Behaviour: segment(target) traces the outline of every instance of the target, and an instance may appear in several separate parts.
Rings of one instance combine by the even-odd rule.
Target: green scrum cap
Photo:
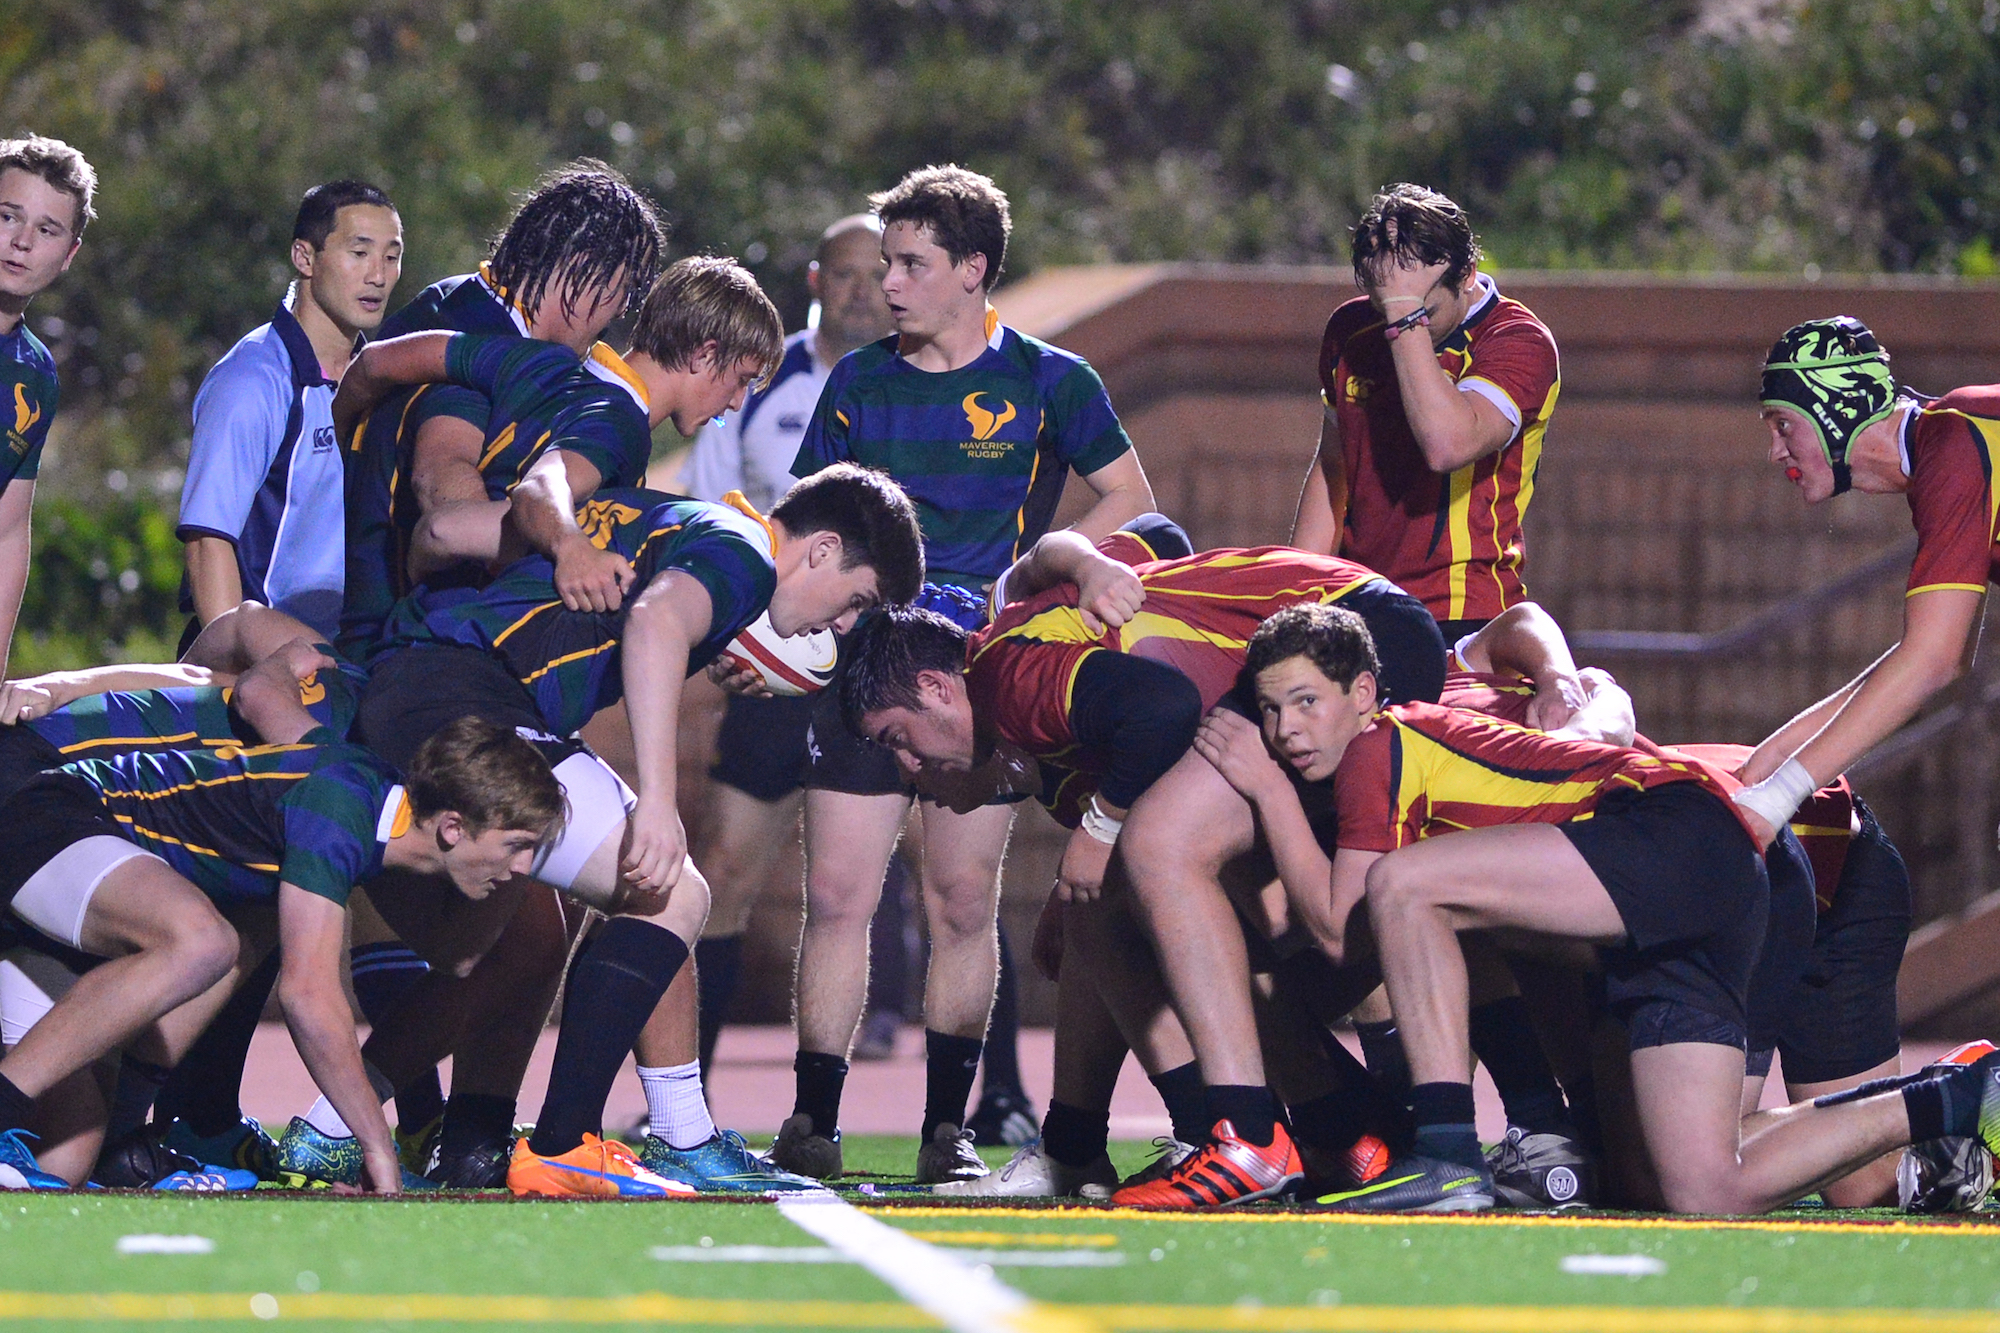
[[[1835,495],[1849,490],[1852,482],[1848,459],[1850,445],[1863,429],[1888,415],[1894,408],[1897,387],[1889,369],[1889,357],[1866,325],[1851,316],[1803,322],[1786,331],[1773,345],[1762,370],[1761,401],[1764,406],[1791,408],[1812,424],[1835,477]]]

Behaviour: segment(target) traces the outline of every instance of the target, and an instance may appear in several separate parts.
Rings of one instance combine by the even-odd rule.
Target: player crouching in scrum
[[[396,1150],[363,1061],[340,976],[346,898],[356,884],[390,866],[442,877],[475,900],[529,866],[537,846],[562,824],[562,795],[533,747],[499,728],[470,719],[446,729],[416,755],[403,782],[373,754],[335,740],[298,702],[298,678],[326,661],[305,644],[239,681],[235,700],[273,745],[81,761],[43,775],[8,801],[8,814],[31,835],[9,843],[0,879],[14,917],[54,943],[108,960],[78,978],[0,1062],[0,1167],[30,1188],[64,1188],[70,1182],[41,1171],[23,1139],[38,1096],[157,1022],[170,1059],[179,1058],[257,957],[245,956],[223,909],[275,908],[278,942],[285,959],[278,996],[305,1065],[329,1100],[354,1122],[367,1185],[386,1194],[403,1188]]]

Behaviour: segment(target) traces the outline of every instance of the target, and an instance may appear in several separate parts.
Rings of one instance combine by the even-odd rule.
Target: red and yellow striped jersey
[[[1383,318],[1363,297],[1336,309],[1325,328],[1319,376],[1326,409],[1339,428],[1348,496],[1340,553],[1370,567],[1421,600],[1438,620],[1489,619],[1526,596],[1521,573],[1525,555],[1521,526],[1532,498],[1547,425],[1560,391],[1557,347],[1548,329],[1522,304],[1504,296],[1482,275],[1482,296],[1465,322],[1438,350],[1439,363],[1463,391],[1480,393],[1517,425],[1507,446],[1446,475],[1431,471],[1407,423]]]
[[[1947,588],[1983,593],[1990,582],[2000,582],[2000,475],[1996,475],[1996,454],[2000,452],[2000,385],[1960,388],[1910,413],[1899,428],[1909,483],[1906,494],[1919,542],[1908,585],[1908,595]]]
[[[1590,815],[1601,798],[1615,790],[1644,790],[1674,782],[1696,782],[1725,802],[1740,785],[1720,770],[1691,756],[1650,753],[1584,741],[1564,740],[1483,714],[1422,703],[1385,709],[1349,747],[1334,777],[1334,801],[1339,817],[1338,847],[1382,853],[1451,831],[1523,823],[1559,823]]]
[[[1092,633],[1084,624],[1074,585],[1064,584],[1012,604],[973,638],[968,648],[967,689],[977,714],[1003,738],[1038,758],[1079,765],[1070,719],[1071,697],[1078,669],[1092,652],[1113,651],[1151,658],[1181,671],[1194,682],[1207,709],[1233,687],[1244,664],[1247,640],[1263,619],[1292,604],[1336,602],[1360,588],[1383,583],[1378,574],[1350,561],[1281,547],[1220,549],[1134,566],[1147,594],[1136,618],[1118,629]]]
[[[1806,852],[1814,873],[1817,907],[1822,913],[1830,909],[1837,893],[1848,850],[1857,828],[1853,789],[1844,775],[1810,794],[1791,818],[1790,825]],[[1751,756],[1752,746],[1714,743],[1678,745],[1661,751],[1687,754],[1732,774]]]

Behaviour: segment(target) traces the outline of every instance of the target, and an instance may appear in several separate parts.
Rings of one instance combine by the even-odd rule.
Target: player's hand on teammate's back
[[[45,717],[60,705],[50,689],[34,679],[7,680],[0,687],[0,724],[11,725],[38,717]]]
[[[728,658],[718,657],[705,668],[708,678],[727,693],[763,698],[776,697],[759,673],[753,669],[730,670]]]
[[[663,896],[678,881],[686,858],[686,835],[677,811],[671,802],[661,802],[642,794],[629,820],[629,837],[622,865],[624,877],[640,890],[659,891]]]
[[[1778,833],[1759,814],[1738,803],[1734,808],[1749,828],[1761,851],[1769,850]]]
[[[1065,904],[1058,884],[1051,892],[1038,918],[1031,944],[1031,962],[1039,973],[1052,982],[1058,981],[1065,944],[1064,932]]]
[[[1064,901],[1094,902],[1101,894],[1103,881],[1114,848],[1080,828],[1071,833],[1060,864],[1056,893]]]
[[[1227,709],[1217,708],[1209,713],[1196,732],[1194,747],[1244,798],[1255,802],[1280,790],[1289,790],[1289,780],[1283,767],[1270,751],[1259,728],[1247,719]]]
[[[564,541],[556,551],[554,584],[565,607],[571,611],[616,612],[622,604],[624,595],[637,579],[629,562],[617,553],[600,549],[578,532]]]
[[[1130,566],[1105,558],[1092,560],[1078,578],[1078,605],[1088,630],[1094,634],[1129,623],[1137,614],[1144,600],[1145,588]]]
[[[1527,722],[1530,727],[1546,732],[1556,731],[1566,726],[1574,715],[1589,700],[1591,689],[1578,675],[1558,674],[1536,682],[1536,691],[1527,709]]]

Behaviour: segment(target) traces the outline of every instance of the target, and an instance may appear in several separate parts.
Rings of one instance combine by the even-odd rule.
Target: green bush
[[[59,496],[38,502],[34,518],[34,553],[9,669],[16,676],[114,661],[171,661],[184,620],[176,609],[183,560],[171,509],[148,499],[118,499],[92,506]]]

